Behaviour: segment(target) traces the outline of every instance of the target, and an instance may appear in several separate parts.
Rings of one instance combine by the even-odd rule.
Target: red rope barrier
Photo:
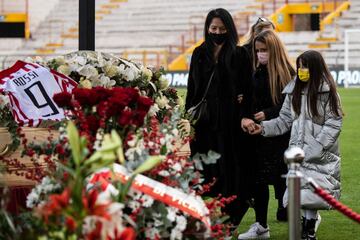
[[[355,221],[359,223],[360,223],[360,214],[357,213],[353,211],[353,210],[339,202],[332,196],[326,192],[326,191],[321,188],[317,186],[315,186],[310,182],[312,185],[314,189],[314,193],[315,193],[323,199],[333,207],[339,211],[346,216]]]

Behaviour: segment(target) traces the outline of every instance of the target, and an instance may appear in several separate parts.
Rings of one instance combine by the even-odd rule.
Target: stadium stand
[[[138,61],[142,61],[146,64],[167,66],[169,61],[202,38],[204,18],[210,9],[221,7],[228,9],[233,15],[239,26],[238,30],[243,34],[249,29],[250,24],[256,21],[258,16],[264,15],[264,10],[260,3],[270,1],[258,0],[199,0],[195,1],[191,0],[149,0],[145,1],[139,0],[96,0],[96,50],[113,53]],[[27,40],[20,39],[0,40],[0,68],[8,66],[16,59],[25,56],[44,55],[51,56],[64,54],[78,49],[78,0],[50,0],[46,1],[36,0],[29,0],[29,6],[31,38]],[[297,55],[311,47],[315,47],[324,54],[330,64],[343,63],[343,51],[344,47],[343,34],[343,29],[354,27],[360,22],[360,1],[351,1],[351,9],[330,25],[326,25],[321,33],[317,31],[283,32],[279,33],[286,45],[291,57],[295,59]],[[355,51],[360,52],[359,44],[353,43],[350,48]],[[355,57],[355,52],[350,56]],[[270,15],[271,11],[265,15]]]
[[[344,33],[346,29],[359,29],[360,19],[360,1],[351,1],[351,5],[349,9],[343,12],[340,18],[336,18],[333,23],[325,26],[323,31],[317,32],[310,32],[306,31],[294,32],[279,33],[282,39],[285,43],[290,55],[294,59],[302,52],[312,48],[321,52],[329,66],[332,67],[344,64]],[[358,33],[356,37],[352,37],[349,46],[350,56],[350,63],[355,66],[360,66],[360,33]]]
[[[191,0],[180,1],[176,0],[165,1],[151,0],[146,1],[132,0],[126,2],[113,0],[101,0],[96,2],[96,50],[103,51],[119,54],[126,50],[130,52],[134,50],[139,51],[145,50],[152,51],[167,51],[170,44],[180,45],[181,40],[180,35],[189,31],[189,27],[198,27],[197,36],[193,39],[199,39],[202,35],[202,30],[204,17],[209,10],[213,8],[222,7],[226,8],[233,13],[245,8],[254,1],[248,0],[244,1],[230,0],[219,1],[215,0],[200,0],[195,2]],[[75,51],[78,46],[78,0],[61,0],[53,8],[35,30],[32,31],[32,39],[28,41],[23,41],[23,46],[14,48],[18,54],[30,55],[46,53],[61,54],[71,51]],[[191,21],[193,16],[199,16],[195,25]],[[48,48],[49,43],[53,43]]]

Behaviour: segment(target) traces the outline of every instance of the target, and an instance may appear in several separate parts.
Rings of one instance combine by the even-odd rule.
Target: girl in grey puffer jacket
[[[252,134],[261,134],[269,137],[283,134],[291,129],[291,134],[289,146],[297,146],[303,148],[305,154],[305,158],[300,169],[305,176],[311,177],[324,189],[337,199],[340,199],[340,158],[338,144],[338,138],[341,130],[342,122],[342,114],[339,97],[336,91],[335,83],[320,53],[312,50],[303,53],[297,59],[297,71],[298,75],[295,80],[289,83],[284,90],[286,97],[278,118],[268,121],[264,121],[259,125],[253,126],[253,129],[247,129]],[[316,239],[315,234],[315,223],[318,215],[316,210],[323,209],[330,209],[330,206],[312,192],[307,184],[302,183],[301,188],[301,203],[303,210],[303,230],[302,235],[303,239]],[[284,194],[284,204],[287,204],[287,193]]]

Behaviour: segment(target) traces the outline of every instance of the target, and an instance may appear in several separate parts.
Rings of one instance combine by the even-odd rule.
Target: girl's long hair
[[[211,59],[215,61],[214,56],[214,48],[215,46],[211,39],[210,39],[208,31],[211,23],[214,18],[220,18],[222,21],[227,31],[227,38],[222,47],[219,57],[219,61],[225,62],[228,67],[230,65],[231,59],[236,50],[236,47],[239,41],[238,34],[232,17],[230,13],[226,10],[222,8],[218,8],[210,11],[207,16],[205,21],[204,30],[204,36],[205,42],[204,42],[207,52],[211,58]]]
[[[281,93],[284,88],[292,79],[295,74],[295,71],[291,64],[290,60],[283,44],[279,38],[273,30],[266,30],[257,35],[254,40],[253,49],[254,63],[254,68],[258,67],[259,63],[256,55],[255,44],[257,41],[265,44],[269,55],[269,59],[267,64],[267,68],[269,77],[269,83],[272,100],[274,104],[279,104],[281,100]]]
[[[301,107],[301,96],[303,91],[306,86],[308,86],[308,92],[307,99],[308,109],[310,110],[311,116],[315,117],[319,116],[318,108],[317,104],[318,94],[320,88],[324,82],[327,83],[330,89],[329,95],[330,111],[337,116],[341,116],[341,112],[340,101],[336,89],[335,82],[322,56],[318,51],[310,50],[303,53],[298,57],[296,61],[297,69],[299,69],[301,63],[303,67],[309,69],[310,78],[308,82],[301,82],[297,76],[296,83],[293,92],[293,96],[292,103],[294,111],[297,115],[300,115]]]

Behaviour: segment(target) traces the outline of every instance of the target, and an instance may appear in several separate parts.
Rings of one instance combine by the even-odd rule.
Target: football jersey
[[[7,94],[10,100],[10,104],[12,108],[12,113],[15,120],[20,126],[36,126],[40,124],[42,120],[61,120],[65,118],[64,110],[58,107],[53,100],[54,93],[67,92],[71,93],[72,89],[76,87],[77,83],[70,78],[53,70],[50,70],[38,64],[25,62],[21,61],[17,61],[12,67],[0,72],[0,94]]]

